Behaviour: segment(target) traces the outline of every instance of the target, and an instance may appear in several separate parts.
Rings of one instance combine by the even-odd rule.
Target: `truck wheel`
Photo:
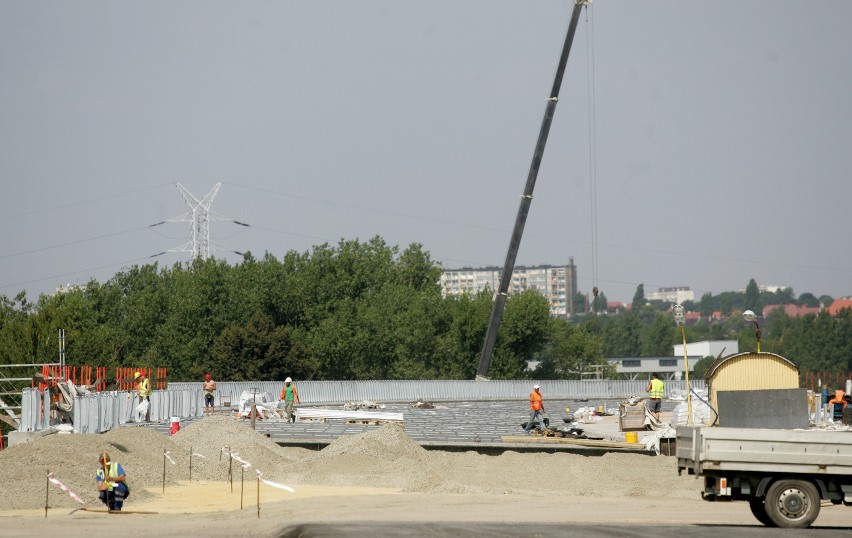
[[[752,513],[760,523],[768,527],[778,527],[769,517],[766,511],[766,508],[763,499],[757,498],[749,498],[749,505]]]
[[[816,488],[812,483],[799,480],[779,480],[771,485],[766,495],[764,506],[769,519],[777,526],[783,528],[805,528],[810,526],[818,516],[820,508],[820,498]]]

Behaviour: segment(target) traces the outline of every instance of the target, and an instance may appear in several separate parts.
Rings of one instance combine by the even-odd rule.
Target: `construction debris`
[[[368,400],[363,400],[360,402],[347,402],[343,405],[344,409],[349,411],[365,409],[383,409],[386,407],[384,405],[380,405],[376,402]]]

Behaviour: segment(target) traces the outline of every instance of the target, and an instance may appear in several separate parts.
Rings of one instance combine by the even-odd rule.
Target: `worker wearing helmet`
[[[107,506],[110,511],[121,511],[124,501],[129,495],[129,488],[127,484],[125,472],[123,468],[119,463],[111,461],[108,453],[104,451],[99,457],[99,468],[96,475],[96,483],[99,494],[99,499]]]
[[[292,378],[288,377],[285,380],[285,384],[280,397],[285,403],[285,412],[288,422],[294,422],[295,420],[293,412],[293,407],[294,403],[300,403],[298,394],[296,389],[292,382]]]
[[[210,414],[214,414],[215,410],[214,403],[214,394],[217,387],[216,382],[212,378],[211,374],[206,374],[203,386],[205,405],[205,415]]]
[[[149,378],[142,372],[138,371],[134,373],[134,378],[137,383],[137,388],[140,402],[148,402],[147,406],[145,406],[145,420],[150,421],[150,397],[151,393],[150,382]]]
[[[543,396],[541,394],[539,385],[535,384],[532,392],[529,397],[530,405],[530,417],[525,429],[525,434],[529,434],[530,430],[533,428],[535,420],[538,417],[540,421],[540,427],[543,431],[547,427],[545,423],[544,414]]]

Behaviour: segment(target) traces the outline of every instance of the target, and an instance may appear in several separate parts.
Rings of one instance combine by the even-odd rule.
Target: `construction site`
[[[644,371],[651,379],[605,379],[604,349],[593,348],[599,364],[587,364],[588,349],[576,349],[566,329],[566,352],[584,359],[548,373],[530,367],[538,356],[522,338],[517,355],[504,349],[502,359],[517,358],[518,369],[499,372],[498,333],[512,289],[512,278],[574,38],[589,0],[573,0],[568,24],[498,282],[492,282],[490,313],[473,379],[408,379],[443,376],[439,371],[374,369],[357,376],[346,370],[308,370],[311,380],[276,379],[269,367],[290,376],[291,361],[311,356],[292,343],[288,324],[278,343],[251,357],[270,360],[252,373],[274,379],[245,381],[189,381],[208,369],[185,357],[177,379],[151,360],[163,360],[161,351],[192,342],[193,321],[175,338],[122,355],[112,349],[111,367],[67,365],[64,328],[60,330],[57,362],[0,364],[0,533],[4,536],[93,536],[101,533],[164,536],[592,536],[776,536],[779,529],[796,529],[796,536],[849,537],[852,500],[852,381],[843,377],[809,379],[789,357],[761,350],[760,316],[748,309],[735,313],[755,328],[756,351],[703,356],[709,367],[692,380],[687,353],[686,302],[672,303],[659,325],[683,340],[683,358],[657,357],[655,365],[678,369],[669,377]],[[600,340],[599,317],[608,302],[598,287],[597,152],[594,95],[594,48],[587,43],[591,275],[589,325]],[[211,258],[210,220],[222,220],[209,211],[220,182],[200,200],[176,183],[191,211],[177,220],[192,223],[192,240],[168,252],[189,251],[193,261]],[[316,323],[315,334],[328,333],[329,355],[346,367],[352,356],[334,344],[353,336],[330,323]],[[369,340],[395,310],[376,309],[362,339]],[[625,168],[652,176],[661,175],[641,158]],[[220,351],[229,360],[250,344],[233,336],[234,347]],[[295,334],[309,316],[283,316]],[[296,138],[330,141],[329,133],[304,131]],[[651,87],[654,102],[667,93],[694,93]],[[351,119],[361,126],[393,112]],[[640,199],[619,185],[616,198]],[[409,301],[400,293],[388,294],[388,303]],[[348,304],[364,304],[365,296],[346,297]],[[448,194],[442,197],[473,200],[473,194]],[[455,128],[443,127],[429,137],[440,138]],[[577,289],[564,298],[572,312]],[[313,59],[314,45],[296,56]],[[258,76],[247,73],[231,77],[245,82]],[[296,298],[281,293],[281,309]],[[232,379],[256,378],[233,369]],[[139,322],[128,334],[136,335],[149,322]],[[642,68],[630,66],[630,78],[638,78]],[[628,175],[625,185],[646,182]],[[447,212],[444,200],[430,211]],[[445,352],[447,362],[460,360],[455,353]],[[379,67],[371,77],[397,69]],[[666,43],[666,51],[689,47]],[[305,184],[319,180],[305,173]]]
[[[487,382],[297,382],[302,401],[295,409],[295,423],[283,417],[279,382],[219,383],[212,413],[205,414],[200,383],[174,383],[152,392],[151,418],[132,414],[139,401],[135,388],[98,391],[38,375],[46,390],[33,387],[22,389],[22,416],[33,416],[36,430],[11,432],[12,445],[0,451],[0,522],[15,535],[38,535],[60,529],[68,536],[91,534],[109,518],[120,516],[122,524],[142,525],[164,535],[201,532],[210,535],[322,535],[323,525],[343,525],[353,534],[420,535],[437,522],[483,529],[495,524],[513,525],[533,511],[544,535],[560,536],[566,523],[610,521],[629,526],[730,523],[761,525],[748,510],[737,509],[738,503],[703,503],[707,488],[690,473],[678,473],[683,454],[674,436],[699,425],[768,422],[738,402],[739,413],[725,403],[730,391],[712,392],[732,379],[718,376],[708,390],[699,380],[690,402],[672,381],[658,421],[648,410],[640,382],[544,381],[546,420],[524,435],[528,413],[526,397],[516,395],[531,388],[529,381]],[[735,395],[744,398],[777,394],[802,402],[787,413],[775,413],[776,420],[805,420],[814,429],[846,437],[850,428],[822,412],[830,406],[808,406],[815,396],[804,389],[778,389],[752,381]],[[105,452],[124,467],[131,492],[121,512],[108,512],[97,496],[95,481],[99,455]],[[848,529],[848,519],[842,507],[825,503],[816,526]],[[741,364],[743,358],[776,362],[780,372],[790,365],[771,354],[742,354],[720,363]],[[386,397],[341,402],[317,401],[369,393]],[[419,392],[441,397],[400,402],[400,397]],[[463,402],[452,398],[460,390],[483,399]],[[714,398],[721,403],[720,412],[701,403]],[[490,391],[510,394],[506,399],[489,398]],[[622,391],[635,391],[633,398],[613,398]],[[183,416],[166,416],[182,406],[186,411]],[[100,408],[100,418],[80,409]],[[48,406],[28,410],[28,401]],[[750,429],[757,436],[766,436],[765,429]],[[98,432],[78,433],[101,424]],[[118,418],[106,428],[104,417]],[[846,465],[845,454],[835,464]],[[781,373],[773,383],[784,384]]]

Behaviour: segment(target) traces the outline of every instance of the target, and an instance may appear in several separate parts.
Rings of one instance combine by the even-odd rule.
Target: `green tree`
[[[820,303],[819,299],[811,293],[804,293],[800,295],[797,301],[799,305],[809,307],[818,307]]]
[[[604,353],[605,357],[636,357],[641,356],[641,323],[635,312],[632,310],[617,317],[607,318],[602,330],[603,337]]]
[[[489,370],[489,377],[497,379],[517,379],[525,377],[527,361],[532,360],[542,348],[548,334],[550,309],[548,300],[539,293],[532,290],[528,290],[507,299],[502,322],[498,331],[498,336]]]
[[[231,380],[281,380],[288,376],[300,379],[312,379],[317,373],[317,364],[294,344],[286,327],[275,327],[271,317],[265,314],[258,313],[245,324],[235,324],[225,328],[214,340],[210,357],[201,363],[199,370],[206,372],[216,372],[218,377]]]
[[[572,298],[574,309],[575,315],[582,315],[588,311],[587,304],[587,299],[586,295],[581,292],[577,292]]]
[[[703,294],[700,301],[699,310],[700,313],[703,317],[708,318],[712,315],[712,313],[716,308],[716,304],[715,306],[713,298],[712,293],[708,292]]]
[[[647,302],[644,291],[644,284],[640,283],[637,287],[633,298],[632,305],[633,308],[636,309],[640,308],[648,303]]]
[[[692,366],[691,380],[704,380],[707,372],[712,364],[717,359],[712,356],[707,356],[700,359],[693,364],[689,364]]]
[[[653,322],[644,333],[642,338],[641,349],[642,356],[650,357],[657,356],[662,357],[672,355],[672,346],[677,340],[678,330],[674,321],[670,314],[661,314],[656,316]]]
[[[583,327],[571,324],[561,320],[555,319],[551,321],[549,338],[542,351],[537,357],[541,364],[534,374],[536,379],[580,379],[582,374],[596,367],[605,368],[608,364],[602,353],[602,343],[600,337],[592,335]]]
[[[746,288],[743,306],[746,310],[751,310],[759,314],[761,307],[759,299],[760,299],[760,293],[759,288],[755,280],[751,278]]]

